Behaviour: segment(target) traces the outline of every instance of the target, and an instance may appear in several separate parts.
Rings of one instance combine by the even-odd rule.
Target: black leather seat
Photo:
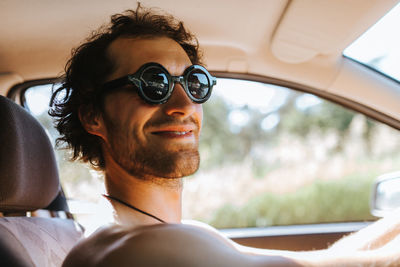
[[[29,217],[29,212],[47,208],[55,210],[68,208],[61,194],[57,166],[52,146],[45,131],[36,119],[21,107],[5,97],[0,96],[0,216],[0,266],[61,266],[63,259],[82,236],[81,228],[71,219],[66,218],[42,217]]]

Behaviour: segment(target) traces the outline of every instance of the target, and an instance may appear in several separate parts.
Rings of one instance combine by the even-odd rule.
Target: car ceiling
[[[146,7],[157,7],[183,20],[189,29],[196,34],[203,49],[207,67],[213,71],[255,75],[287,81],[326,91],[370,105],[367,87],[367,94],[360,99],[358,91],[347,84],[371,87],[370,81],[364,82],[364,74],[342,58],[342,51],[393,7],[397,4],[398,0],[337,0],[333,1],[317,0],[254,0],[250,1],[236,0],[204,0],[200,1],[186,0],[142,0],[142,5]],[[138,2],[130,0],[88,0],[84,1],[72,0],[67,1],[43,0],[1,0],[0,5],[1,22],[0,27],[0,93],[4,94],[11,85],[29,80],[55,77],[60,75],[73,47],[75,47],[94,30],[109,21],[110,15],[128,9],[135,9]],[[371,103],[373,107],[399,119],[400,109],[393,110],[392,106],[398,106],[387,97],[380,103]],[[398,95],[386,81],[373,82],[373,86],[388,87],[388,96]],[[348,73],[355,73],[350,78]]]

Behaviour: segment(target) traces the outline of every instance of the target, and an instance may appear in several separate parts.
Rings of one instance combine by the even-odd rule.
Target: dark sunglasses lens
[[[206,74],[201,70],[195,70],[189,74],[188,79],[188,89],[190,93],[195,99],[200,99],[198,100],[204,99],[207,95],[210,89],[210,83]]]
[[[167,96],[169,87],[168,77],[166,73],[161,69],[157,67],[151,67],[147,69],[142,73],[141,80],[143,81],[142,86],[143,92],[145,96],[152,100],[161,100]]]

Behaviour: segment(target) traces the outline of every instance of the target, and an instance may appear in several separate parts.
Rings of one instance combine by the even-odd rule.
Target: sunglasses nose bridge
[[[184,77],[182,76],[171,76],[172,84],[175,85],[175,83],[180,83],[184,88]]]

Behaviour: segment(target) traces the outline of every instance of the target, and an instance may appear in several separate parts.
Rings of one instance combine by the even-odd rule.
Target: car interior
[[[1,157],[0,171],[1,183],[1,199],[0,210],[2,214],[0,220],[1,250],[1,266],[60,266],[66,254],[82,236],[82,228],[71,219],[66,201],[61,190],[58,175],[58,171],[52,146],[45,131],[36,119],[31,116],[26,110],[7,98],[0,96],[1,132],[0,136],[4,142],[0,149]],[[39,216],[34,215],[39,212]]]
[[[27,107],[27,90],[32,87],[57,83],[73,48],[77,46],[98,27],[109,22],[110,15],[136,8],[137,3],[129,0],[98,1],[2,0],[0,4],[0,120],[0,207],[0,266],[60,266],[71,248],[84,236],[84,229],[69,208],[67,193],[60,182],[58,160],[46,126],[37,119]],[[339,0],[331,1],[309,0],[202,1],[156,0],[144,0],[140,3],[146,7],[154,7],[171,14],[180,19],[197,36],[203,52],[207,69],[215,76],[222,79],[239,79],[290,88],[295,91],[314,95],[366,116],[394,129],[397,134],[400,127],[400,89],[398,81],[342,55],[344,50],[398,4],[399,0]],[[259,228],[246,227],[220,230],[226,235],[241,244],[261,248],[296,250],[324,249],[343,236],[366,226],[370,222],[360,221],[343,223],[336,221],[331,224],[307,224],[300,226],[279,226]]]

